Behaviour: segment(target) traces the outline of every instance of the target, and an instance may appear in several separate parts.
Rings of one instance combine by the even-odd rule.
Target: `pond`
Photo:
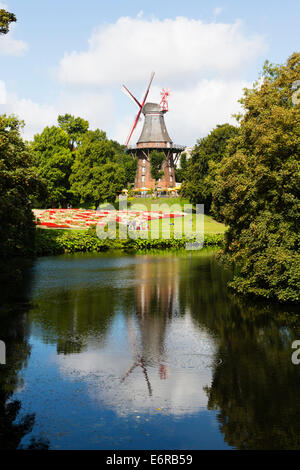
[[[0,339],[6,342],[6,365],[0,365],[0,448],[99,449],[300,449],[300,367],[292,363],[292,342],[300,338],[299,320],[294,311],[285,307],[249,302],[236,297],[228,290],[227,283],[233,274],[217,261],[214,250],[203,250],[198,253],[179,253],[136,255],[105,254],[91,255],[86,254],[39,258],[28,267],[22,285],[8,285],[3,289],[0,322]]]

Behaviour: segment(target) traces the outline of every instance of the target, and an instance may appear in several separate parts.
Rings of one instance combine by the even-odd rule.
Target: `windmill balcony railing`
[[[175,144],[173,144],[172,147],[169,148],[172,149],[175,151],[184,151],[187,147],[183,145]],[[127,151],[139,149],[141,149],[141,147],[139,147],[136,145],[128,145],[127,147]],[[157,148],[156,144],[153,144],[153,148]],[[148,145],[147,148],[149,148]]]

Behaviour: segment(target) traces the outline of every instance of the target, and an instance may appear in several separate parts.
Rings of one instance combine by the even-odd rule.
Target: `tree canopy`
[[[76,142],[77,146],[81,141],[82,137],[88,130],[89,126],[89,122],[79,117],[75,117],[69,114],[59,115],[58,120],[59,127],[63,130],[69,135],[70,141],[70,148],[73,152],[74,148]]]
[[[16,16],[12,13],[9,12],[2,8],[0,10],[0,34],[7,34],[9,31],[10,24],[17,21]]]
[[[182,183],[186,178],[186,172],[188,168],[188,162],[187,155],[184,151],[180,156],[180,168],[176,168],[175,170],[176,180],[178,183]]]
[[[0,217],[1,221],[0,230],[0,257],[5,258],[18,255],[26,255],[30,253],[33,247],[35,229],[30,199],[32,195],[38,191],[40,185],[40,181],[36,173],[32,167],[32,159],[28,148],[23,141],[20,135],[20,130],[23,124],[14,116],[0,115],[0,122]]]
[[[76,152],[75,159],[70,179],[71,185],[71,190],[81,203],[98,204],[105,201],[114,202],[117,196],[123,188],[126,182],[126,173],[124,168],[118,161],[120,154],[120,145],[112,141],[107,139],[105,132],[98,130],[93,131],[89,131],[83,136],[81,144]]]
[[[188,162],[184,162],[185,166],[183,176],[184,178],[181,190],[182,196],[188,198],[191,202],[204,204],[206,212],[210,211],[212,200],[212,196],[215,180],[215,174],[221,160],[225,156],[228,142],[232,137],[236,136],[238,131],[237,127],[227,124],[223,124],[216,127],[208,136],[198,140],[197,144],[194,148],[192,152],[191,158]]]
[[[151,151],[149,156],[150,160],[150,170],[151,176],[155,181],[155,187],[157,184],[158,180],[162,177],[164,173],[162,169],[162,165],[165,158],[164,152],[160,152],[156,150],[152,150],[154,151]]]
[[[293,85],[300,75],[300,53],[294,53],[288,60],[286,64],[280,65],[265,64],[261,79],[250,89],[246,89],[241,102],[244,108],[244,114],[240,119],[240,130],[237,136],[229,142],[228,153],[221,162],[216,178],[213,200],[213,212],[220,215],[229,228],[226,238],[225,254],[235,261],[238,268],[235,278],[231,285],[240,293],[257,295],[285,302],[297,302],[300,296],[299,211],[300,106],[293,103]]]
[[[124,152],[124,147],[117,142],[108,139],[105,132],[98,129],[94,131],[89,130],[89,122],[79,117],[68,114],[58,116],[59,126],[46,127],[41,134],[35,135],[31,147],[34,158],[34,163],[39,175],[45,183],[47,191],[43,198],[36,202],[41,207],[65,207],[69,204],[82,204],[93,205],[105,201],[113,202],[126,184],[134,181],[137,161]]]
[[[74,161],[74,157],[69,145],[69,135],[63,130],[55,125],[51,127],[46,127],[41,134],[34,135],[34,140],[31,145],[34,159],[34,164],[40,177],[43,179],[47,190],[39,204],[43,206],[52,207],[65,207],[70,200],[71,196],[69,178],[71,173],[71,169]]]

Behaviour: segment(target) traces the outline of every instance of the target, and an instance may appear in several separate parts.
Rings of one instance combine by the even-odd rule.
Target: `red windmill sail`
[[[128,147],[129,142],[140,117],[142,110],[148,96],[150,88],[151,85],[155,74],[153,71],[150,78],[149,84],[145,93],[142,103],[140,103],[128,89],[124,84],[123,88],[135,102],[139,107],[140,108],[132,126],[129,134],[127,138],[126,143],[125,145]]]

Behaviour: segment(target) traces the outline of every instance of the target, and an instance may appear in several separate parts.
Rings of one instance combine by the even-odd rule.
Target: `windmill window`
[[[170,177],[170,182],[174,181],[173,180],[173,177],[171,175]]]
[[[142,173],[145,174],[145,172],[146,168],[144,167],[142,167]]]
[[[171,175],[172,172],[172,168],[170,166],[169,168],[169,172]]]
[[[145,175],[143,175],[142,178],[142,183],[146,182],[145,181]]]

